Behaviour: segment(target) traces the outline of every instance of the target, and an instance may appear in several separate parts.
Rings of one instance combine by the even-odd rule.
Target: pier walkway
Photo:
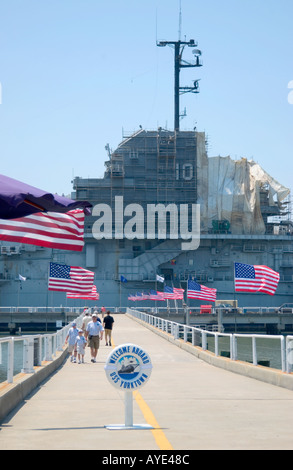
[[[293,449],[293,391],[236,374],[210,365],[166,340],[126,315],[115,315],[115,324],[113,334],[114,346],[126,343],[134,343],[143,348],[151,358],[153,366],[151,377],[145,386],[134,393],[133,408],[133,424],[150,424],[154,429],[110,430],[107,425],[124,423],[124,392],[116,389],[109,383],[103,367],[111,349],[103,339],[96,363],[91,363],[87,347],[85,364],[74,364],[67,360],[59,370],[43,383],[16,409],[5,418],[0,425],[0,450],[38,450],[77,449],[108,450],[194,450],[219,449],[223,450],[250,449]]]

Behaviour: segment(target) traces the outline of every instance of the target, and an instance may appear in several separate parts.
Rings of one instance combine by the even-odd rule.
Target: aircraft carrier
[[[104,176],[99,178],[74,177],[72,198],[88,201],[93,205],[92,214],[85,219],[85,247],[80,253],[5,242],[1,242],[0,273],[0,307],[13,306],[80,306],[84,304],[117,307],[134,305],[128,298],[131,293],[162,290],[163,284],[157,282],[157,275],[163,276],[167,285],[186,289],[188,278],[194,278],[200,284],[217,289],[217,299],[236,299],[239,306],[279,306],[292,302],[293,280],[293,229],[290,215],[289,190],[269,175],[256,162],[246,159],[234,160],[227,156],[208,156],[206,134],[196,130],[180,131],[179,97],[183,93],[199,93],[198,79],[189,87],[180,87],[179,72],[183,67],[201,67],[201,54],[194,40],[161,42],[157,46],[171,46],[174,50],[174,130],[160,128],[153,130],[140,129],[129,135],[124,135],[116,150],[106,145],[107,155]],[[95,272],[95,284],[100,295],[100,301],[69,300],[64,293],[48,291],[48,274],[50,262],[83,267]],[[280,281],[275,295],[234,293],[234,262],[269,266],[280,273]],[[183,51],[192,48],[193,60],[183,61]],[[189,299],[188,306],[198,306],[203,302]],[[154,306],[154,302],[145,300],[143,306]],[[21,282],[19,275],[27,280]]]

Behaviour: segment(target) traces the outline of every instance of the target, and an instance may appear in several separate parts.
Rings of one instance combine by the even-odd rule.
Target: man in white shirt
[[[98,351],[100,343],[100,338],[102,341],[104,329],[102,324],[98,321],[97,316],[98,315],[94,314],[92,316],[92,321],[89,322],[86,329],[86,334],[85,332],[86,337],[89,341],[89,346],[91,349],[91,362],[96,362],[96,358]]]
[[[85,310],[85,316],[83,318],[82,329],[84,333],[85,334],[87,327],[88,324],[92,319],[89,312],[87,311],[89,310]]]

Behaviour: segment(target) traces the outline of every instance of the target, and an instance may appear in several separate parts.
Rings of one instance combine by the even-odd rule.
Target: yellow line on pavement
[[[153,413],[150,408],[144,400],[139,392],[134,392],[134,397],[142,412],[148,424],[153,427],[152,432],[158,446],[160,450],[173,450],[173,448],[160,427]]]

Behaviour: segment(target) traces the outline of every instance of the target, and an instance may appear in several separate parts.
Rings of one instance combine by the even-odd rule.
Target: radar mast
[[[179,41],[157,41],[157,47],[164,47],[169,45],[174,47],[174,130],[179,132],[180,110],[179,108],[180,94],[189,93],[187,92],[195,93],[199,93],[199,80],[195,80],[192,87],[180,87],[180,70],[183,68],[188,68],[201,67],[202,65],[200,60],[201,52],[197,47],[197,43],[192,38],[188,41],[181,41],[180,37]],[[182,59],[184,49],[186,46],[195,48],[192,51],[194,56],[194,60],[188,62]]]

